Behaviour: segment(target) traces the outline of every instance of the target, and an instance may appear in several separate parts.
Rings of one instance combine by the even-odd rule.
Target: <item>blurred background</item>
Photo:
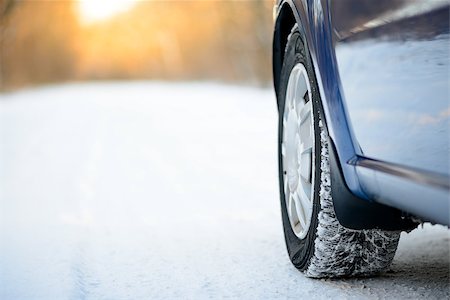
[[[278,113],[271,79],[272,17],[273,0],[219,1],[197,0],[176,1],[164,0],[0,0],[0,299],[224,299],[293,299],[302,296],[311,299],[448,298],[449,259],[448,230],[427,226],[425,230],[403,237],[392,270],[380,278],[329,280],[311,280],[301,275],[290,262],[285,249],[278,190],[277,135]],[[380,5],[375,1],[366,1],[365,6]]]
[[[2,0],[0,6],[0,42],[1,46],[0,61],[0,86],[4,91],[34,85],[70,81],[136,79],[191,80],[215,80],[263,85],[268,85],[271,77],[272,0],[244,1],[180,1],[98,0],[64,1],[42,0]]]

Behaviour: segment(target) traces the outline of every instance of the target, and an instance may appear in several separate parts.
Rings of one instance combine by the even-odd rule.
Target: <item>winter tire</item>
[[[391,263],[395,253],[400,235],[399,231],[367,230],[351,230],[341,226],[335,215],[331,193],[332,185],[330,173],[330,151],[334,151],[328,135],[314,72],[308,50],[295,25],[288,38],[280,80],[280,87],[278,92],[279,116],[278,148],[280,195],[282,216],[286,245],[290,259],[294,265],[308,277],[370,276],[385,270]]]

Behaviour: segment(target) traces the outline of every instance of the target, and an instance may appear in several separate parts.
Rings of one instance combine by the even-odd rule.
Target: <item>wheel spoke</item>
[[[312,183],[304,182],[305,183],[301,185],[302,193],[302,195],[304,195],[306,200],[307,200],[310,205],[312,205],[313,197],[312,190],[313,186]]]
[[[293,88],[294,84],[291,83],[292,78],[289,78],[288,86],[287,88],[285,102],[286,100],[285,104],[289,105],[291,103],[287,102],[290,101],[294,95],[293,94]]]
[[[289,220],[294,231],[295,232],[301,231],[307,229],[306,224],[303,217],[300,215],[297,206],[296,201],[291,197],[290,205],[288,209],[288,214],[291,218]]]
[[[309,148],[301,154],[300,161],[300,175],[305,182],[311,182],[311,169],[312,159],[311,161],[312,155],[312,148]]]
[[[306,79],[302,76],[301,72],[297,72],[299,73],[296,73],[296,80],[295,91],[296,91],[295,95],[295,99],[299,102],[303,102],[303,100],[302,100],[304,95],[308,90],[305,80]]]
[[[313,149],[314,148],[311,147],[303,149],[300,153],[300,155],[305,155],[303,154],[311,153],[312,155]]]
[[[292,213],[293,211],[292,207],[295,206],[295,203],[293,203],[294,201],[291,193],[289,193],[288,197],[287,206],[287,210],[291,221],[293,220],[293,216],[294,217]]]
[[[301,123],[300,128],[301,144],[302,142],[301,149],[301,153],[307,152],[307,151],[313,147],[313,137],[311,117],[309,116]]]
[[[302,111],[303,111],[305,106],[305,102],[301,99],[300,99],[298,104],[297,107],[296,113],[297,113],[298,118],[297,122],[298,120],[298,126],[302,125],[301,124],[301,120],[300,116]]]
[[[281,153],[284,158],[286,155],[286,147],[284,142],[282,142],[281,147]]]
[[[300,223],[303,228],[306,228],[307,220],[307,215],[300,196],[296,192],[292,194],[295,202],[295,206],[297,215],[299,219]]]
[[[291,100],[292,103],[291,110],[295,112],[297,111],[297,101],[295,95],[296,91],[295,93],[295,89],[293,92],[294,95],[292,99]]]
[[[308,184],[299,184],[297,188],[296,194],[300,195],[299,196],[300,201],[306,215],[309,215],[309,213],[308,213],[311,208],[312,204],[310,197],[310,193],[311,192],[305,191],[305,188],[309,190],[310,191],[310,188],[308,188]]]
[[[312,107],[311,101],[309,101],[303,106],[299,113],[299,117],[301,122],[300,124],[304,123],[306,120],[310,119],[310,118]]]

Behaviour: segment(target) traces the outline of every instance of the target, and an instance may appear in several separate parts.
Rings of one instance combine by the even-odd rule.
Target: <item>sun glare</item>
[[[125,11],[131,8],[139,0],[80,0],[78,3],[79,7],[80,19],[85,23],[90,23],[107,19],[117,14]]]

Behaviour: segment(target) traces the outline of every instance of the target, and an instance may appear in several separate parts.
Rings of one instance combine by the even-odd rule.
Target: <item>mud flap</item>
[[[397,209],[363,199],[353,195],[347,187],[343,179],[343,173],[337,161],[336,152],[333,142],[330,139],[331,152],[330,150],[331,178],[333,183],[332,196],[336,216],[341,225],[347,228],[356,230],[369,229],[398,230],[411,230],[417,227],[418,224],[403,216],[402,212]]]

